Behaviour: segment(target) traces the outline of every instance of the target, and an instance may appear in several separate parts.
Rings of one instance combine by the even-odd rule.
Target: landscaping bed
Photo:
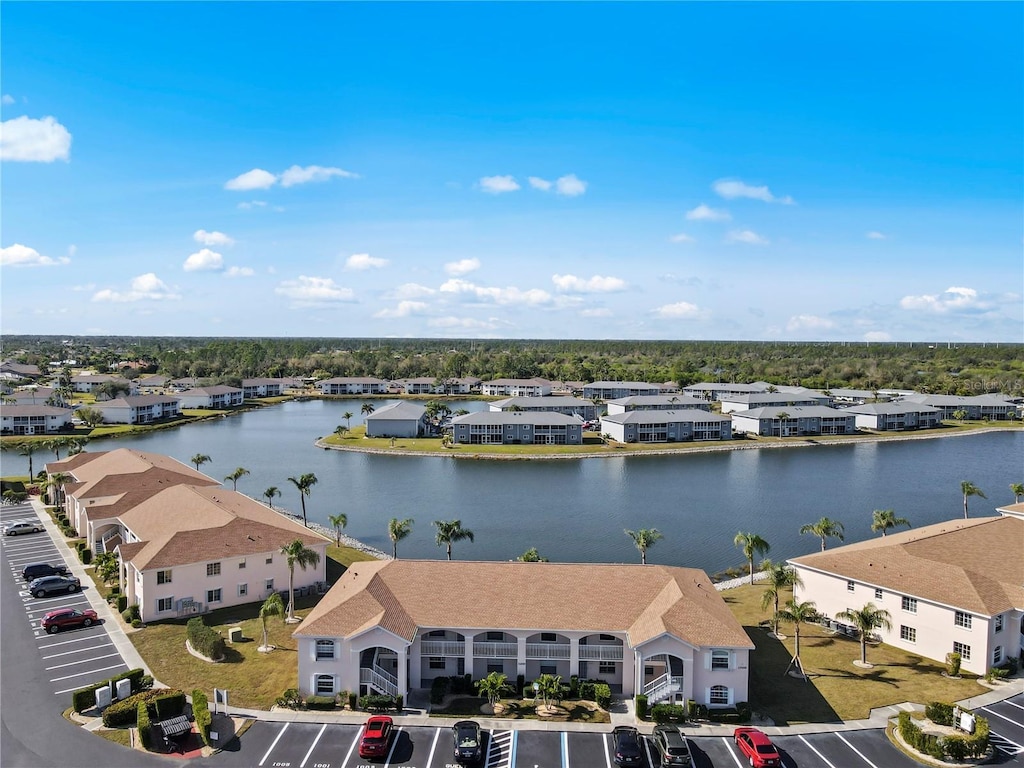
[[[487,698],[471,696],[448,696],[441,707],[432,707],[430,717],[488,717],[512,719],[533,719],[556,722],[610,723],[610,715],[593,702],[581,700],[562,701],[555,709],[554,714],[538,714],[538,707],[542,706],[539,701],[531,699],[501,699],[494,714],[484,711],[488,706]]]

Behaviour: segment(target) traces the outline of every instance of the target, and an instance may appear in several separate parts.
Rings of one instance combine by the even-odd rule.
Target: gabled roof
[[[901,401],[899,402],[869,403],[861,405],[855,405],[843,410],[851,413],[865,415],[896,415],[910,413],[936,413],[940,410],[932,406],[915,402]]]
[[[507,378],[501,378],[483,382],[484,385],[499,386],[511,385],[528,386],[551,386],[551,382],[545,379],[535,377],[529,379]]]
[[[619,389],[642,389],[659,390],[661,385],[647,382],[627,381],[595,381],[584,385],[584,388]]]
[[[457,416],[452,419],[452,424],[485,425],[525,424],[538,425],[578,425],[582,424],[581,418],[555,412],[527,411],[483,411]]]
[[[601,417],[601,421],[619,424],[657,424],[707,422],[732,422],[729,417],[699,409],[658,410],[650,409],[643,409],[605,415]]]
[[[142,395],[121,397],[95,405],[96,409],[112,408],[134,408],[143,407],[151,405],[176,403],[181,401],[177,396],[155,395]]]
[[[23,416],[58,416],[62,415],[67,416],[69,420],[73,409],[41,404],[6,404],[0,406],[0,414],[10,417]]]
[[[365,417],[365,421],[390,420],[412,420],[417,421],[423,418],[426,414],[426,410],[424,406],[414,403],[404,401],[381,407]]]
[[[663,394],[661,395],[646,395],[630,396],[606,401],[606,404],[615,404],[624,406],[633,406],[637,407],[667,405],[674,405],[680,408],[697,404],[706,405],[708,401],[688,395],[673,395]]]
[[[743,403],[755,407],[775,403],[790,403],[794,404],[803,403],[816,404],[829,398],[821,394],[808,391],[803,393],[793,392],[730,394],[723,398],[723,402]]]
[[[181,397],[192,395],[217,395],[239,393],[243,392],[242,388],[233,387],[226,385],[213,385],[211,386],[193,388],[180,393]]]
[[[142,473],[153,468],[158,468],[189,477],[200,483],[208,483],[211,478],[168,456],[125,448],[97,453],[81,453],[62,461],[47,463],[46,468],[49,473],[63,472],[73,474],[77,482],[92,482],[113,475],[130,475]]]
[[[1024,559],[1021,555],[1024,538],[1024,519],[1007,516],[944,522],[847,545],[792,559],[790,563],[856,581],[987,616],[1012,609],[1024,610]]]
[[[500,409],[506,409],[512,406],[518,406],[527,410],[535,408],[578,407],[589,407],[593,408],[595,404],[592,400],[570,396],[516,396],[492,402],[490,406]]]
[[[480,562],[403,559],[354,563],[295,631],[296,636],[349,637],[379,626],[411,642],[420,628],[457,627],[471,629],[540,629],[558,631],[626,632],[633,647],[667,633],[698,647],[714,646],[752,648],[753,644],[702,570],[655,565],[605,565],[558,563]],[[457,590],[443,585],[459,585]]]
[[[789,406],[771,406],[731,412],[731,417],[735,417],[758,419],[772,419],[779,418],[779,414],[785,413],[790,418],[840,418],[853,417],[847,413],[850,409],[837,409],[821,405],[811,406],[791,405]]]

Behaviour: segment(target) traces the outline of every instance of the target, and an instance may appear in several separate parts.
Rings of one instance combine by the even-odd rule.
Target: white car
[[[4,527],[3,532],[5,536],[10,536],[28,533],[35,533],[45,531],[42,523],[20,522],[14,523]]]

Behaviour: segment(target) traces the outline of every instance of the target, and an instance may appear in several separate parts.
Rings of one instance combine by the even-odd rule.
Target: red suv
[[[56,633],[62,629],[84,626],[88,627],[97,621],[98,617],[96,612],[92,609],[82,610],[71,608],[64,608],[45,613],[41,623],[42,629],[50,633]]]
[[[374,716],[367,719],[359,746],[358,753],[361,758],[385,758],[388,753],[390,741],[393,731],[393,719],[388,716]]]
[[[734,739],[738,748],[748,760],[752,768],[775,768],[782,766],[781,757],[776,748],[765,734],[758,729],[749,727],[735,728]]]

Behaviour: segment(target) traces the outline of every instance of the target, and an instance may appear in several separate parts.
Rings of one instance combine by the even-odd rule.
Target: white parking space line
[[[394,736],[392,739],[391,747],[385,761],[385,768],[391,764],[391,760],[398,743],[402,728],[396,728]]]
[[[563,731],[561,734],[561,746],[562,768],[569,768],[569,753],[567,733]]]
[[[435,735],[431,746],[426,764],[428,767],[432,765],[433,758],[441,731],[441,728],[437,728],[435,731]]]
[[[730,755],[733,759],[737,767],[738,768],[742,768],[742,764],[737,756],[733,750],[732,746],[728,737],[722,737],[722,741]]]
[[[1019,709],[1024,710],[1024,706],[1018,704],[1012,701],[1008,700],[1005,700],[1001,703],[1010,705]]]
[[[611,768],[612,764],[610,749],[609,745],[611,740],[612,740],[610,736],[606,736],[602,735],[602,740],[605,747],[606,768]]]
[[[1024,753],[1024,745],[1021,745],[994,731],[990,731],[990,741],[994,746],[1011,755],[1018,755]],[[1014,749],[1011,750],[1003,746],[1003,742]]]
[[[831,762],[802,735],[799,735],[800,740],[804,742],[823,762],[831,768],[836,768]]]
[[[88,605],[89,601],[80,596],[75,596],[78,598],[74,601],[59,604],[49,603],[46,607],[40,608],[26,608],[26,614],[33,620],[37,619],[31,614],[45,614],[57,609],[73,607],[79,605]]]
[[[843,737],[841,733],[836,733],[835,735],[846,744],[872,768],[878,768],[875,764],[870,761],[866,756],[850,743],[847,739]]]
[[[124,663],[116,665],[110,666],[98,669],[57,678],[52,678],[49,682],[58,682],[76,677],[79,677],[119,668],[127,666]]]
[[[365,726],[361,726],[357,732],[348,752],[346,755],[341,767],[342,768],[346,767],[361,738]],[[269,755],[269,750],[267,754]]]
[[[79,654],[87,651],[96,650],[103,648],[111,647],[114,644],[111,642],[107,642],[100,645],[77,649],[44,656],[41,659],[46,660],[74,654]]]
[[[305,755],[300,764],[300,768],[304,768],[310,756],[324,732],[328,724],[324,723]]]
[[[1021,721],[1014,720],[999,713],[993,710],[988,707],[982,707],[978,708],[990,714],[1007,721],[1014,725],[1019,726],[1023,725],[1019,722]]]
[[[101,635],[95,635],[91,634],[83,637],[38,646],[40,649],[49,648],[80,642],[85,642],[105,637],[109,640],[109,636],[104,633]],[[52,639],[52,637],[48,635],[44,635],[36,638],[37,640]]]
[[[649,765],[653,766],[654,764],[650,747],[650,742],[646,738],[640,737],[644,745],[645,751],[647,756],[648,764]],[[567,763],[564,763],[564,768],[568,768]]]
[[[258,766],[263,766],[265,762],[272,752],[288,727],[290,723],[286,722],[283,727],[274,740],[263,757],[258,764]]]
[[[100,656],[90,657],[90,658],[45,668],[45,671],[50,671],[63,668],[89,663],[107,658],[118,657],[119,653],[113,653]]]

